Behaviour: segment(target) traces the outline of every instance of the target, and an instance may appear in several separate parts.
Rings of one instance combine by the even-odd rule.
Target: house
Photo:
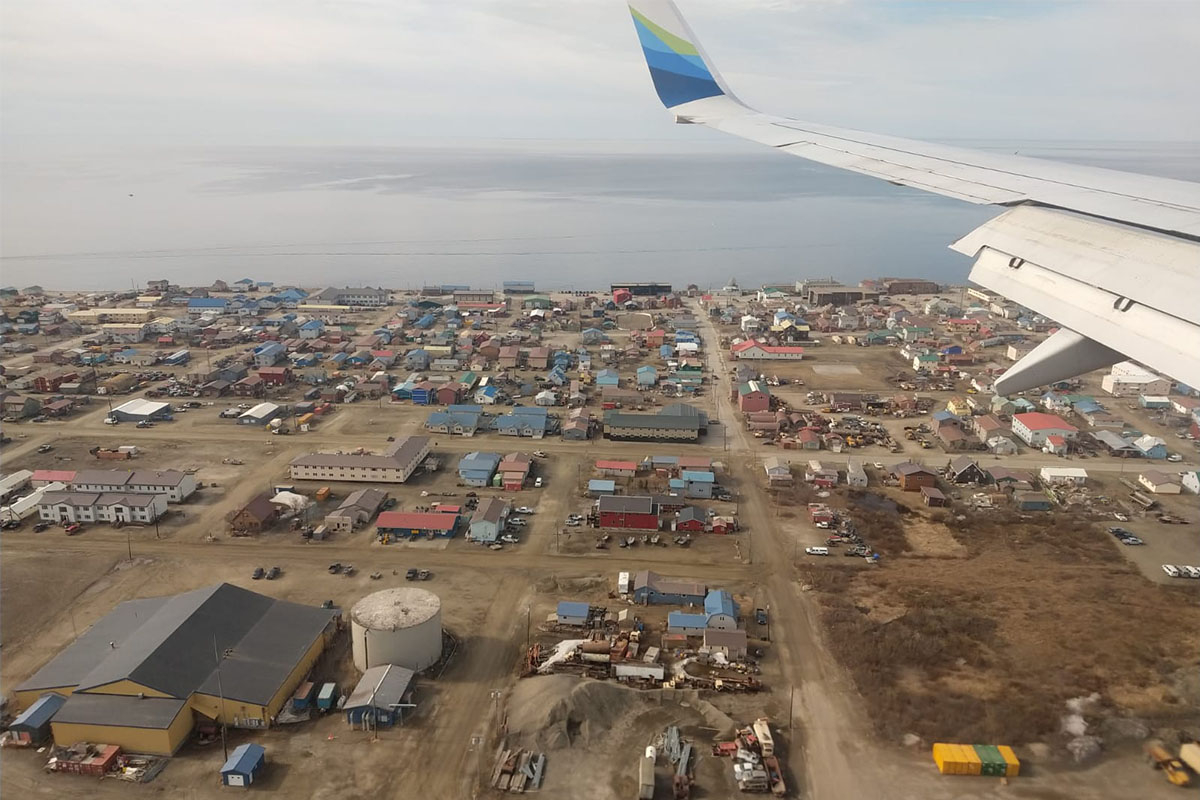
[[[668,578],[650,571],[640,571],[635,575],[632,594],[634,602],[646,605],[665,605],[702,606],[708,591],[703,583],[684,579]]]
[[[501,477],[501,486],[507,491],[521,491],[532,468],[532,458],[528,453],[515,452],[507,455],[501,460],[497,468],[497,472]]]
[[[699,440],[701,432],[707,432],[707,415],[686,404],[677,403],[661,408],[657,414],[630,413],[611,410],[604,413],[604,435],[611,440],[664,441],[694,442]]]
[[[1044,445],[1047,437],[1053,435],[1059,436],[1069,441],[1073,440],[1077,437],[1078,429],[1055,415],[1038,412],[1027,412],[1013,415],[1012,432],[1025,443],[1033,447],[1040,448]]]
[[[1065,455],[1068,451],[1068,442],[1064,437],[1057,435],[1048,435],[1042,448],[1045,453],[1057,455]]]
[[[777,456],[772,456],[764,459],[764,469],[766,474],[769,487],[780,487],[793,485],[794,479],[789,466],[783,459]]]
[[[589,479],[587,487],[588,495],[592,497],[598,497],[606,495],[612,495],[616,493],[616,486],[614,481],[603,479]]]
[[[229,526],[233,531],[243,533],[256,533],[265,530],[271,526],[280,513],[280,506],[271,502],[269,496],[264,493],[256,496],[247,504],[233,513],[229,519]]]
[[[1044,495],[1037,492],[1019,492],[1014,495],[1013,499],[1016,506],[1020,511],[1048,511],[1052,509],[1052,502]]]
[[[424,538],[428,539],[453,537],[458,524],[459,517],[456,513],[438,512],[407,512],[385,511],[379,514],[376,523],[376,527],[380,541],[388,543],[405,538]]]
[[[922,486],[920,492],[923,501],[926,506],[933,507],[941,507],[948,504],[948,500],[945,494],[935,487],[929,486]]]
[[[499,498],[484,498],[472,515],[467,536],[468,540],[489,544],[496,542],[505,528],[511,506],[505,501]]]
[[[274,341],[268,341],[253,349],[253,362],[255,366],[260,368],[272,366],[287,355],[284,347],[281,343]]]
[[[1008,427],[993,413],[974,417],[972,420],[972,429],[979,441],[986,444],[987,441],[995,436],[1003,435],[1008,432]]]
[[[983,484],[989,482],[988,475],[979,465],[976,461],[968,456],[963,455],[956,458],[950,462],[948,469],[948,476],[954,484]]]
[[[86,469],[77,471],[70,482],[73,490],[77,492],[108,493],[127,493],[161,495],[170,503],[180,503],[188,499],[197,490],[197,482],[192,474],[176,470],[94,470]]]
[[[391,444],[379,455],[367,453],[316,453],[298,456],[290,462],[290,475],[293,480],[326,480],[383,483],[405,483],[429,454],[431,443],[430,437],[421,436],[401,437]]]
[[[1018,451],[1017,445],[1008,436],[1002,435],[996,435],[989,438],[985,444],[990,454],[998,455],[1015,455]]]
[[[35,416],[41,412],[42,402],[33,397],[11,394],[3,398],[3,415],[22,419]]]
[[[770,407],[770,391],[766,384],[757,380],[752,380],[738,385],[738,408],[744,413],[760,412],[769,411]]]
[[[1039,473],[1039,478],[1044,485],[1068,485],[1081,486],[1085,484],[1088,476],[1086,470],[1081,468],[1049,467],[1043,467]]]
[[[680,611],[671,611],[668,615],[667,625],[668,633],[686,636],[702,636],[707,629],[707,615],[702,613],[691,613]]]
[[[707,527],[707,514],[703,509],[693,506],[688,506],[678,511],[672,521],[672,530],[682,532],[704,532]]]
[[[807,462],[805,473],[805,481],[811,483],[820,488],[830,488],[837,485],[839,477],[838,470],[835,468],[826,466],[818,460],[812,459]]]
[[[388,498],[387,493],[373,488],[363,488],[350,493],[335,510],[326,515],[324,521],[327,531],[349,533],[370,520],[379,510]]]
[[[270,367],[263,367],[259,369],[257,374],[266,385],[284,385],[288,383],[292,380],[292,372],[290,368],[282,366],[274,366]]]
[[[484,487],[489,485],[501,461],[501,456],[495,453],[475,451],[462,456],[458,464],[459,482],[464,485],[475,487]]]
[[[715,475],[712,471],[685,470],[680,473],[684,486],[685,496],[691,498],[712,498],[715,484]]]
[[[1138,483],[1154,494],[1180,494],[1182,490],[1182,482],[1180,476],[1170,474],[1156,470],[1145,470],[1138,476]]]
[[[590,615],[590,605],[585,602],[561,601],[556,606],[556,620],[559,625],[578,627],[587,627]]]
[[[600,528],[647,530],[658,530],[660,526],[658,505],[653,497],[643,496],[621,496],[612,495],[599,497],[597,507]]]
[[[99,493],[83,491],[44,491],[38,503],[39,519],[55,523],[98,522],[130,522],[146,524],[153,523],[168,511],[166,495],[123,493]]]
[[[780,346],[775,346],[763,344],[754,340],[747,340],[732,346],[730,352],[735,359],[742,360],[790,360],[794,361],[803,359],[804,347],[792,345]]]
[[[986,471],[991,481],[995,482],[1000,488],[1016,488],[1032,486],[1033,476],[1029,471],[1012,469],[1005,467],[995,466],[997,467],[989,467]]]
[[[1161,438],[1146,434],[1137,439],[1132,442],[1133,446],[1136,448],[1143,458],[1155,460],[1159,460],[1167,458],[1168,453],[1165,441]]]
[[[738,607],[732,596],[728,591],[714,589],[707,592],[704,602],[704,607],[707,618],[706,627],[721,630],[737,630]]]
[[[595,384],[601,387],[619,387],[620,379],[619,373],[615,370],[609,369],[603,369],[596,375]]]
[[[514,406],[509,413],[496,418],[494,423],[496,431],[503,435],[540,439],[544,437],[550,422],[549,415],[545,407]]]
[[[425,423],[425,429],[435,433],[444,433],[469,437],[475,434],[479,427],[480,413],[465,411],[438,411],[430,414]],[[414,402],[416,402],[416,397],[414,393]]]
[[[727,660],[734,661],[745,658],[748,652],[746,631],[742,629],[730,630],[711,628],[706,628],[703,634],[703,648],[710,653],[721,653]]]
[[[628,461],[603,460],[595,462],[595,468],[598,473],[610,477],[615,477],[632,478],[636,473],[638,468],[636,462]]]
[[[915,492],[924,487],[933,487],[936,483],[936,475],[932,470],[910,461],[896,464],[891,468],[891,474],[897,479],[902,490]]]

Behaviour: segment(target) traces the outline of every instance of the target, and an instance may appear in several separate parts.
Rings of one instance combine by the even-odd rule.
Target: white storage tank
[[[360,672],[379,665],[392,664],[417,671],[428,668],[440,659],[442,647],[441,607],[439,598],[428,590],[412,587],[400,587],[375,592],[356,603],[350,612],[353,661]]]

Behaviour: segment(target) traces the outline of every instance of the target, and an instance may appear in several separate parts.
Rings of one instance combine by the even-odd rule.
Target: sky
[[[256,0],[5,0],[0,6],[0,142],[6,159],[20,159],[50,147],[72,152],[165,145],[381,145],[413,140],[495,139],[712,141],[717,148],[718,134],[673,127],[654,95],[627,11],[620,0]],[[1200,140],[1200,3],[1189,0],[1038,2],[987,0],[680,0],[680,7],[726,79],[744,100],[768,112],[904,136],[943,139]]]

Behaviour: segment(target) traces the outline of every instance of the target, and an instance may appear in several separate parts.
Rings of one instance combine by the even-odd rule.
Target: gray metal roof
[[[605,413],[604,421],[606,425],[621,428],[629,428],[652,429],[659,428],[697,431],[701,426],[700,419],[695,416],[685,416],[662,414],[643,414],[609,411]]]
[[[389,664],[371,668],[367,670],[344,705],[344,709],[370,707],[373,699],[375,709],[390,709],[390,704],[401,703],[415,674],[412,670]]]
[[[76,693],[71,695],[54,716],[54,722],[156,729],[167,729],[187,704],[186,699],[159,698],[113,695]]]
[[[220,683],[225,697],[265,705],[337,612],[280,601],[226,583],[170,597],[122,603],[22,686],[22,690],[76,685],[82,691],[126,679],[177,698],[187,698],[195,692],[217,695],[216,657],[221,652]]]
[[[647,514],[654,512],[654,498],[647,496],[623,496],[609,495],[599,498],[598,507],[601,512],[632,513]]]
[[[70,645],[23,683],[16,687],[16,691],[26,691],[76,686],[102,660],[111,653],[110,643],[120,646],[135,631],[160,609],[169,598],[157,597],[123,602],[94,624]]]

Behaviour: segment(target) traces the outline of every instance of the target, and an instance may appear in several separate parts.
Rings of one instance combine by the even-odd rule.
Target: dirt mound
[[[509,700],[508,729],[513,736],[521,738],[528,747],[549,750],[587,745],[608,731],[618,719],[639,702],[638,692],[613,683],[581,679],[570,675],[551,675],[522,680],[518,683]]]
[[[605,578],[596,576],[588,577],[568,578],[552,575],[539,580],[535,585],[535,589],[541,594],[590,593],[604,591],[615,588],[615,584]]]

